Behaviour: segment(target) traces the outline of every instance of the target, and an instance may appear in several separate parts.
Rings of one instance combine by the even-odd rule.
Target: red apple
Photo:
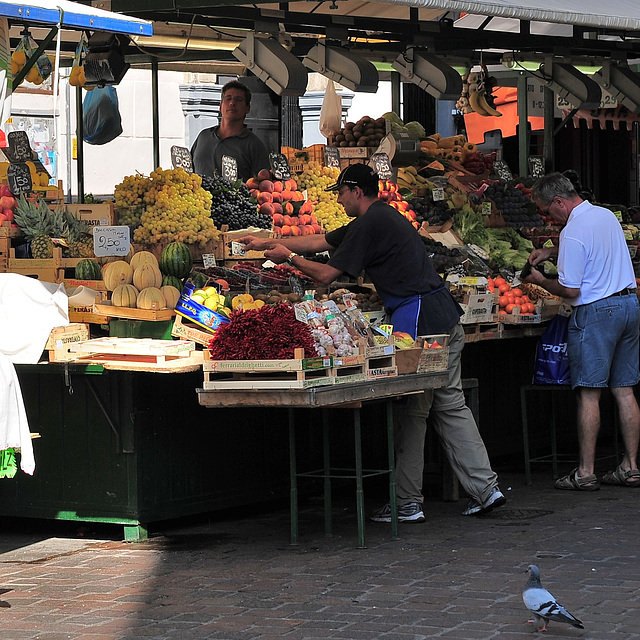
[[[0,209],[12,209],[17,205],[16,201],[14,197],[10,195],[8,196],[4,195],[0,197]]]

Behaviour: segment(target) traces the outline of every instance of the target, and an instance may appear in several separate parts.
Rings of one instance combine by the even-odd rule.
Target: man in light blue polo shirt
[[[618,220],[611,211],[582,200],[569,180],[558,172],[543,177],[533,187],[532,198],[543,212],[564,226],[559,238],[559,247],[537,249],[530,254],[529,261],[534,266],[551,257],[558,257],[558,279],[549,279],[535,268],[524,280],[541,286],[554,295],[564,298],[573,307],[567,342],[572,388],[576,391],[579,444],[579,464],[571,473],[558,479],[554,486],[559,489],[590,491],[600,489],[600,483],[629,487],[640,487],[640,475],[636,460],[640,436],[640,414],[633,387],[639,380],[639,347],[640,313],[634,272],[624,234]],[[600,428],[600,410],[599,403],[602,387],[611,389],[617,407],[625,451],[620,465],[599,480],[594,469],[597,436]]]

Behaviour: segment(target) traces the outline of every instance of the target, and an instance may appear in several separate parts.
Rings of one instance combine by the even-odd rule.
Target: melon
[[[140,291],[148,287],[152,287],[159,288],[162,283],[162,275],[158,267],[146,261],[133,270],[133,284]]]
[[[166,302],[162,291],[156,287],[147,287],[140,291],[137,297],[136,304],[137,308],[144,309],[159,309],[166,308]]]
[[[138,294],[138,290],[131,284],[121,284],[114,289],[111,296],[112,305],[118,307],[131,307],[135,308]]]
[[[185,243],[179,242],[171,242],[163,249],[159,263],[160,270],[167,275],[172,275],[178,278],[185,278],[190,272],[193,265],[193,261],[190,249]]]
[[[89,259],[82,259],[77,264],[75,268],[75,278],[83,280],[102,280],[102,268],[95,260]]]
[[[174,309],[177,303],[180,298],[181,292],[180,290],[172,286],[168,285],[163,285],[160,289],[165,299],[166,307],[170,309]]]
[[[156,267],[158,267],[158,261],[155,255],[149,251],[143,250],[134,253],[131,257],[129,261],[134,271],[142,264],[151,264]]]
[[[164,275],[162,279],[162,286],[170,286],[174,287],[180,291],[182,291],[183,285],[182,280],[176,276],[168,275]]]
[[[122,260],[118,260],[106,264],[102,269],[102,278],[105,283],[105,287],[110,291],[114,291],[117,286],[121,284],[131,284],[133,277],[133,270],[130,265],[130,264]]]

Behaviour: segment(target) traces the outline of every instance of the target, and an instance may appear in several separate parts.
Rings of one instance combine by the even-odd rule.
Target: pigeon
[[[583,623],[570,613],[559,603],[556,600],[552,594],[542,587],[540,579],[540,573],[537,565],[529,565],[527,571],[530,577],[522,594],[523,601],[526,607],[533,615],[533,619],[528,620],[528,622],[537,624],[537,631],[541,632],[545,632],[547,623],[551,620],[559,622],[567,623],[579,629],[584,629]],[[542,626],[539,625],[542,620]]]

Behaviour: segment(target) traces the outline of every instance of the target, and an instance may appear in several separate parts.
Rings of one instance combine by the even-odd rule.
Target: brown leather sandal
[[[583,491],[594,491],[600,489],[600,482],[595,474],[583,477],[577,476],[578,468],[576,468],[567,475],[557,479],[554,485],[556,489]]]
[[[603,484],[636,488],[634,487],[640,487],[640,471],[637,469],[633,469],[626,471],[619,466],[615,470],[607,473],[603,476],[602,481]]]

